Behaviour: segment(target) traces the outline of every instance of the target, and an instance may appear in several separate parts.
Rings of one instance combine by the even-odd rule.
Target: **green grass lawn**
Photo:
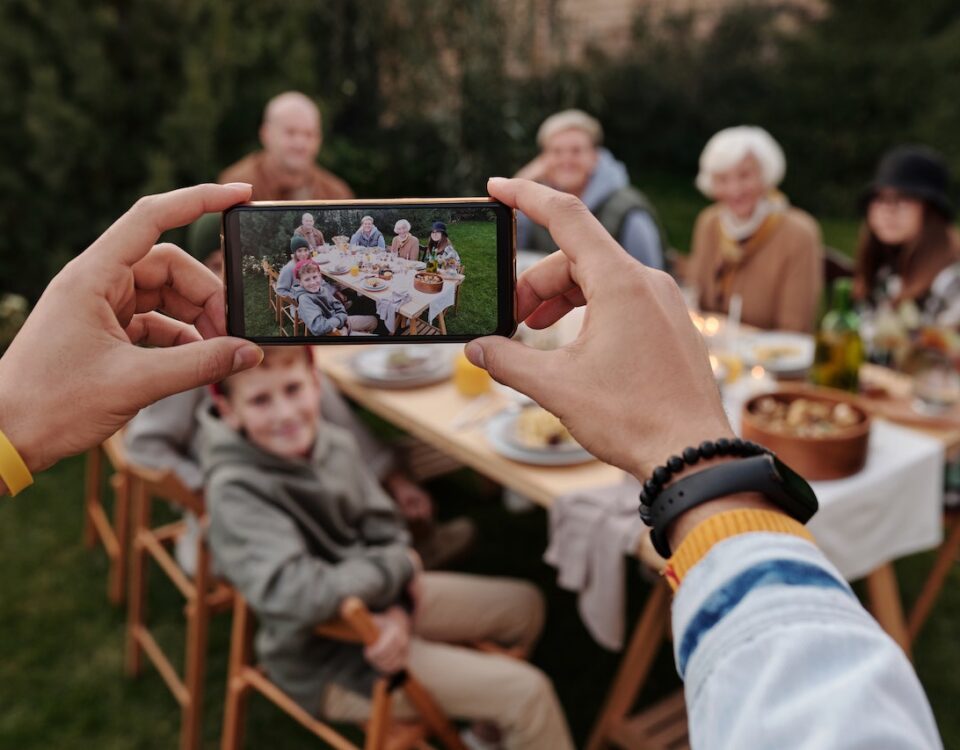
[[[497,311],[496,229],[494,223],[482,221],[462,221],[450,226],[451,241],[461,258],[465,271],[465,278],[461,285],[459,303],[456,308],[451,306],[444,312],[448,334],[485,334],[496,330]],[[268,290],[266,277],[258,273],[244,273],[244,315],[248,335],[279,335],[275,319],[268,303]],[[386,241],[388,247],[393,238],[387,234]]]

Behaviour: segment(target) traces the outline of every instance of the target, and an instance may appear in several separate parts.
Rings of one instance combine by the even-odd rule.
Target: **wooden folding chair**
[[[86,456],[86,467],[84,501],[84,543],[87,548],[92,548],[98,543],[102,545],[107,556],[109,568],[107,590],[109,602],[119,605],[123,603],[125,594],[129,552],[129,515],[130,493],[122,431],[118,431],[100,445],[90,449]],[[114,494],[113,521],[109,518],[103,501],[104,467],[105,456],[113,471],[108,480]]]
[[[278,273],[265,257],[262,261],[262,267],[268,282],[268,302],[275,315],[278,309],[276,286],[278,279]]]
[[[395,676],[378,678],[373,689],[370,718],[365,727],[364,750],[402,750],[409,748],[423,747],[428,737],[435,737],[449,750],[466,750],[457,731],[426,690],[407,670]],[[319,738],[337,750],[361,750],[329,724],[314,717],[279,689],[252,661],[253,615],[245,600],[238,593],[234,598],[233,622],[226,702],[220,750],[239,750],[243,745],[246,706],[250,691],[255,690]],[[318,635],[347,642],[370,644],[376,641],[379,635],[376,625],[363,603],[355,597],[350,597],[341,605],[340,618],[317,628]],[[401,688],[421,716],[418,722],[401,722],[393,720],[391,713],[391,692]]]
[[[212,614],[229,609],[233,599],[233,589],[212,576],[209,552],[204,533],[198,534],[196,570],[192,580],[179,566],[168,549],[185,530],[186,522],[181,520],[158,527],[151,526],[151,513],[154,500],[166,501],[181,510],[195,513],[202,531],[206,526],[206,511],[202,494],[187,489],[173,472],[152,470],[130,464],[128,469],[131,482],[133,525],[131,572],[128,614],[126,629],[126,670],[131,677],[141,674],[144,653],[160,674],[181,708],[181,727],[179,747],[183,750],[194,750],[200,746],[204,684],[209,623]],[[185,598],[186,642],[184,676],[180,676],[151,633],[146,622],[147,564],[151,558]]]
[[[910,644],[914,643],[930,614],[951,569],[956,562],[960,551],[960,510],[951,509],[944,512],[945,537],[939,548],[932,568],[907,618],[907,628]]]
[[[297,305],[296,301],[292,298],[281,295],[277,293],[277,321],[280,335],[285,337],[289,335],[295,337],[301,335],[300,330],[302,323],[299,317]],[[287,334],[285,328],[286,321],[290,322],[292,326],[292,334]]]

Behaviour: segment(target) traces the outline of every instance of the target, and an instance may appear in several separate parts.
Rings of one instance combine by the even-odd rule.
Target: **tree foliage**
[[[843,0],[818,20],[768,3],[748,3],[726,14],[704,36],[697,16],[678,15],[655,24],[641,16],[629,54],[612,61],[596,50],[579,63],[538,75],[515,75],[537,69],[525,24],[534,24],[533,12],[504,15],[502,2],[443,0],[260,0],[254,4],[228,0],[99,0],[6,0],[0,6],[0,224],[5,246],[0,261],[4,288],[36,298],[50,276],[141,194],[212,179],[225,166],[255,147],[264,101],[282,90],[298,88],[322,103],[326,136],[320,161],[347,179],[359,194],[374,197],[480,194],[487,174],[510,174],[535,153],[534,135],[542,117],[564,106],[582,106],[602,118],[607,144],[627,165],[640,187],[649,168],[694,176],[698,153],[712,131],[746,121],[766,126],[784,144],[789,164],[786,189],[796,203],[818,212],[848,213],[882,150],[902,141],[923,141],[945,152],[960,172],[960,104],[955,92],[960,72],[960,8],[948,0]]]

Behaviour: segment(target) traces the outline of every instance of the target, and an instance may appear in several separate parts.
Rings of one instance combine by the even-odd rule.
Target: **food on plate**
[[[782,400],[771,396],[760,399],[753,408],[752,413],[761,428],[773,432],[797,437],[814,438],[831,437],[862,422],[864,417],[857,409],[845,402],[833,403],[800,397],[790,401]]]
[[[753,354],[756,361],[761,364],[770,363],[775,363],[780,360],[800,356],[804,353],[798,346],[779,344],[773,344],[771,345],[758,345],[753,348]]]
[[[429,360],[429,355],[404,347],[397,347],[386,357],[386,366],[389,371],[398,374],[403,374],[418,370],[424,366]]]
[[[376,276],[366,276],[363,281],[364,286],[372,290],[379,290],[385,288],[387,285],[386,281]]]
[[[532,406],[524,409],[517,418],[515,430],[517,441],[526,448],[538,449],[573,446],[577,445],[575,439],[557,417],[539,406]]]

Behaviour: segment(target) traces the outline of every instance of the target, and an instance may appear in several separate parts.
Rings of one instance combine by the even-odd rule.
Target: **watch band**
[[[789,534],[815,543],[813,536],[802,524],[780,511],[751,508],[736,508],[713,515],[698,524],[684,539],[674,554],[667,562],[663,574],[672,589],[676,591],[686,575],[710,550],[714,545],[723,540],[740,534],[760,532]]]
[[[0,477],[3,481],[11,497],[15,496],[21,491],[33,483],[33,477],[22,457],[4,433],[0,430]]]
[[[678,516],[690,509],[710,500],[745,492],[756,492],[764,495],[782,510],[800,523],[806,523],[818,508],[816,497],[808,483],[771,454],[764,454],[716,465],[680,479],[664,489],[657,497],[649,509],[649,522],[652,527],[651,539],[657,552],[667,559],[671,553],[665,530]]]

